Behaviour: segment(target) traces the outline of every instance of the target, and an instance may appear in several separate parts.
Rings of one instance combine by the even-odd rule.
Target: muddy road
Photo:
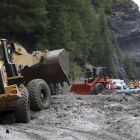
[[[62,95],[56,96],[52,98],[52,104],[50,109],[39,111],[41,112],[35,112],[31,111],[31,121],[26,124],[18,124],[14,123],[14,118],[12,113],[9,115],[1,114],[0,119],[1,124],[0,127],[0,140],[12,140],[10,139],[19,140],[28,140],[32,139],[37,140],[140,140],[140,94],[131,94],[127,95],[121,94],[106,95],[80,96],[72,94],[68,94],[66,95]]]

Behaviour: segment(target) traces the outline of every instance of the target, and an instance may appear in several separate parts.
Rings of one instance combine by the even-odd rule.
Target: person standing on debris
[[[116,87],[116,82],[113,83],[113,88],[116,89],[117,85]]]
[[[136,80],[135,79],[134,84],[135,88],[139,87],[138,86],[138,84]]]
[[[125,88],[123,87],[123,83],[121,81],[121,89]]]
[[[138,87],[140,87],[140,79],[138,82]]]

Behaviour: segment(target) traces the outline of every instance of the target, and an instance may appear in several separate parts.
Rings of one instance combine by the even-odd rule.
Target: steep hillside
[[[131,2],[131,0],[129,0],[129,3],[119,4],[112,4],[112,17],[111,15],[112,24],[111,29],[114,31],[117,36],[117,38],[119,45],[120,48],[123,53],[129,53],[130,57],[132,58],[135,63],[139,74],[140,66],[140,14],[138,6],[134,3]]]
[[[52,50],[63,48],[70,52],[70,59],[71,63],[70,68],[70,76],[75,78],[77,74],[81,76],[87,63],[93,66],[106,66],[110,71],[113,76],[117,78],[126,79],[126,75],[122,64],[123,60],[116,39],[112,30],[117,34],[118,41],[121,46],[122,50],[126,52],[126,46],[130,46],[129,49],[132,53],[131,47],[133,43],[137,44],[137,32],[139,28],[138,21],[138,16],[139,14],[136,6],[129,0],[79,0],[63,1],[57,0],[53,1],[51,0],[47,0],[36,1],[36,3],[32,0],[28,0],[27,4],[23,1],[13,1],[15,0],[5,1],[4,0],[0,2],[0,15],[1,19],[0,28],[0,38],[6,38],[13,41],[17,42],[27,48],[30,52],[36,50],[43,50],[47,49]],[[133,71],[133,67],[129,71],[125,66],[126,73],[130,79],[135,79],[135,75],[131,78],[131,74]],[[109,29],[109,24],[112,24]],[[127,65],[130,66],[131,64]]]
[[[115,70],[115,77],[119,79],[124,79],[126,82],[128,79],[128,78],[125,71],[124,67],[122,63],[118,57],[114,48],[113,57],[114,64]]]

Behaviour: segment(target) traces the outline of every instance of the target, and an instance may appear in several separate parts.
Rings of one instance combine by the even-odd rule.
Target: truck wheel
[[[18,102],[15,109],[15,119],[17,123],[28,123],[26,122],[30,121],[30,107],[29,94],[27,89],[25,88],[19,88],[19,89],[21,93],[22,97],[21,96],[18,100]]]
[[[104,89],[104,85],[100,83],[96,83],[94,88],[95,94],[102,93],[103,93]]]
[[[31,110],[36,111],[40,111],[40,110],[49,108],[49,107],[51,103],[51,95],[50,90],[48,85],[44,80],[40,79],[35,79],[31,81],[30,81],[27,86],[27,90],[28,88],[30,98]]]

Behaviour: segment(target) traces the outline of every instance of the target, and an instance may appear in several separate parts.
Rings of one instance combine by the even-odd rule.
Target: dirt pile
[[[113,95],[104,95],[80,96],[72,94],[61,95],[53,97],[52,102],[50,109],[45,110],[38,112],[31,112],[31,121],[27,124],[0,124],[0,139],[11,139],[20,140],[18,139],[24,140],[28,139],[53,140],[94,140],[98,139],[99,140],[118,140],[123,139],[132,140],[136,140],[140,138],[140,95],[131,94],[127,95],[117,94],[114,93]],[[0,117],[0,123],[4,119]]]

